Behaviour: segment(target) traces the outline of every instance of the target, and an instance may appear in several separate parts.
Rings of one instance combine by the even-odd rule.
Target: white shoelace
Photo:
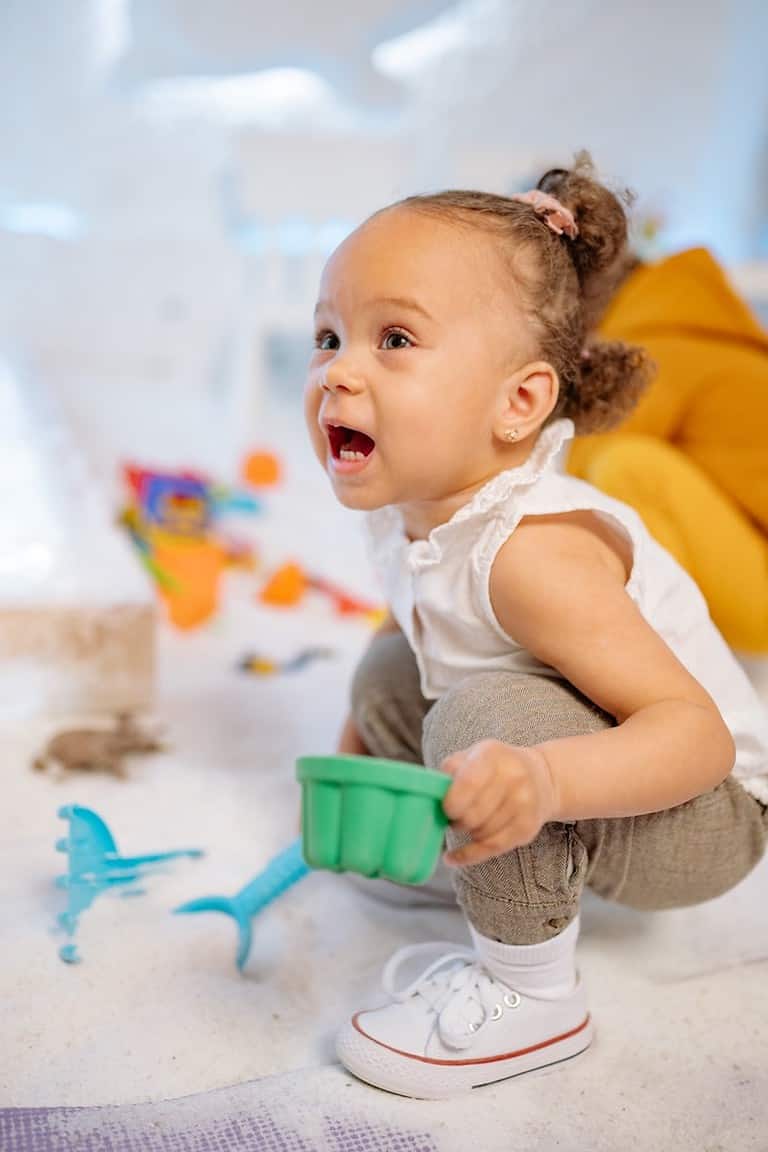
[[[493,977],[484,966],[474,950],[441,941],[403,947],[393,955],[384,969],[382,980],[385,991],[397,1001],[403,1002],[415,995],[421,996],[436,1014],[436,1025],[440,1038],[447,1046],[460,1050],[470,1047],[478,1033],[493,1019],[498,1019],[505,1005],[513,1009],[520,1003],[519,995]],[[414,980],[399,989],[396,984],[397,974],[404,962],[418,956],[434,955],[437,949],[440,953]]]

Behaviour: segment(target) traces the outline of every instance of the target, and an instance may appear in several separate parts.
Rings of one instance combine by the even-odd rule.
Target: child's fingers
[[[479,760],[467,758],[453,772],[453,781],[443,801],[443,808],[450,821],[461,819],[466,811],[474,804],[481,794],[492,782],[493,771],[491,766]]]
[[[477,838],[479,828],[483,828],[489,821],[510,818],[501,816],[508,807],[504,781],[492,776],[483,786],[469,796],[466,806],[452,822],[458,830],[472,833]]]
[[[445,862],[452,866],[472,864],[509,853],[529,843],[534,839],[541,827],[540,823],[522,818],[515,811],[512,805],[507,804],[494,813],[482,826],[467,830],[471,837],[471,842],[445,855]]]
[[[470,829],[461,829],[470,832],[474,843],[486,843],[505,833],[510,842],[515,834],[514,813],[507,804],[497,808],[489,814],[486,820]]]
[[[443,859],[449,867],[464,867],[484,862],[496,856],[502,855],[505,850],[496,845],[495,841],[474,841],[444,855]]]
[[[472,779],[460,779],[454,781],[443,800],[443,808],[446,815],[451,822],[464,822],[471,809],[476,806],[484,789],[483,783]]]
[[[488,764],[499,742],[488,740],[483,740],[467,748],[454,753],[445,758],[439,766],[439,770],[453,777],[463,774],[471,768]]]
[[[447,757],[439,764],[439,770],[444,773],[453,777],[455,776],[467,760],[467,751],[463,750]]]

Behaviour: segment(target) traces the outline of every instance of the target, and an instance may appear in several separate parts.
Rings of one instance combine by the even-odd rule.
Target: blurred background
[[[180,452],[210,468],[229,469],[234,455],[265,432],[272,407],[293,402],[301,390],[317,276],[331,248],[368,213],[397,196],[449,185],[511,191],[588,146],[605,178],[636,190],[641,245],[659,252],[704,242],[722,258],[761,309],[768,298],[768,144],[767,7],[761,0],[653,0],[641,6],[627,0],[533,3],[529,0],[329,0],[321,5],[285,0],[278,7],[250,0],[5,0],[0,11],[0,149],[0,363],[25,389],[39,383],[55,396],[100,483],[113,482],[116,461],[140,450],[148,460],[176,462]]]

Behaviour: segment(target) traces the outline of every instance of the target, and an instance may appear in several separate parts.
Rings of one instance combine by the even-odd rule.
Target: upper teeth
[[[365,459],[365,454],[362,452],[345,448],[341,448],[339,453],[340,459],[350,460]]]

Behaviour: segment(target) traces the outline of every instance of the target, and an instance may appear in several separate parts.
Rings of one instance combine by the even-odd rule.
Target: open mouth
[[[373,439],[361,431],[344,426],[328,424],[327,429],[333,459],[351,461],[360,461],[366,459],[374,449],[375,443]]]

